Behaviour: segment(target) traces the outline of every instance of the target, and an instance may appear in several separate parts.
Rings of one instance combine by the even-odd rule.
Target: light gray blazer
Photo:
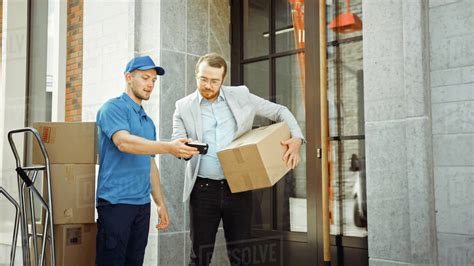
[[[304,139],[303,134],[295,118],[285,106],[279,105],[259,97],[250,93],[246,86],[222,86],[221,89],[236,121],[237,127],[237,132],[234,138],[236,139],[247,131],[251,130],[255,116],[261,116],[277,122],[286,122],[290,129],[292,137]],[[201,114],[199,100],[199,92],[197,91],[177,101],[173,118],[173,126],[172,139],[181,138],[190,138],[202,142],[203,139]],[[185,178],[183,196],[183,202],[188,199],[196,180],[199,169],[200,161],[200,154],[187,161],[185,172]]]

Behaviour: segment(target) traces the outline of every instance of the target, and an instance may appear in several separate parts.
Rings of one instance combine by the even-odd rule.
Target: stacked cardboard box
[[[95,236],[97,228],[94,220],[95,214],[95,171],[97,159],[97,131],[95,122],[66,123],[62,122],[43,122],[32,125],[38,130],[46,149],[50,163],[52,207],[55,239],[56,265],[94,265],[95,251]],[[44,159],[38,145],[34,141],[33,150],[33,164],[44,164]],[[49,198],[46,183],[43,187],[43,196]]]
[[[60,266],[75,265],[95,265],[95,246],[97,230],[97,227],[95,223],[90,223],[86,224],[68,224],[54,225],[56,261],[56,265]],[[51,265],[51,261],[49,244],[47,241],[45,252],[45,265]],[[41,223],[37,225],[37,231],[42,232],[43,227]],[[33,249],[30,242],[30,257],[33,258]],[[41,239],[37,240],[38,249],[40,249],[41,243]]]

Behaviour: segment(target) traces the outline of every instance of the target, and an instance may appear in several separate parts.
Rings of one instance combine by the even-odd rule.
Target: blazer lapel
[[[202,129],[202,119],[201,115],[199,99],[198,95],[199,91],[196,91],[193,98],[191,102],[191,106],[190,110],[193,117],[193,120],[195,124],[196,135],[198,139],[199,142],[202,142],[202,134],[203,136]]]
[[[237,136],[239,136],[242,128],[242,118],[240,115],[239,108],[242,108],[237,100],[237,98],[233,94],[231,90],[226,87],[222,86],[221,89],[224,93],[227,103],[236,121],[237,127],[236,137]]]

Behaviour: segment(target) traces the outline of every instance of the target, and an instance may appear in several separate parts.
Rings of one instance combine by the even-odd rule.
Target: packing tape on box
[[[250,172],[246,172],[243,176],[243,178],[241,178],[245,181],[242,183],[244,183],[246,187],[254,187],[251,176],[249,173]]]
[[[237,163],[240,164],[244,163],[244,159],[242,153],[240,149],[234,149],[233,152],[234,157]]]

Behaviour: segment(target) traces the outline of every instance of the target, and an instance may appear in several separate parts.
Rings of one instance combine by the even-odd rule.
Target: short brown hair
[[[195,67],[195,71],[196,75],[198,73],[198,69],[201,63],[206,62],[210,67],[219,68],[224,67],[223,78],[226,76],[227,68],[227,64],[224,58],[218,54],[216,53],[208,53],[208,54],[201,56],[198,61]]]

